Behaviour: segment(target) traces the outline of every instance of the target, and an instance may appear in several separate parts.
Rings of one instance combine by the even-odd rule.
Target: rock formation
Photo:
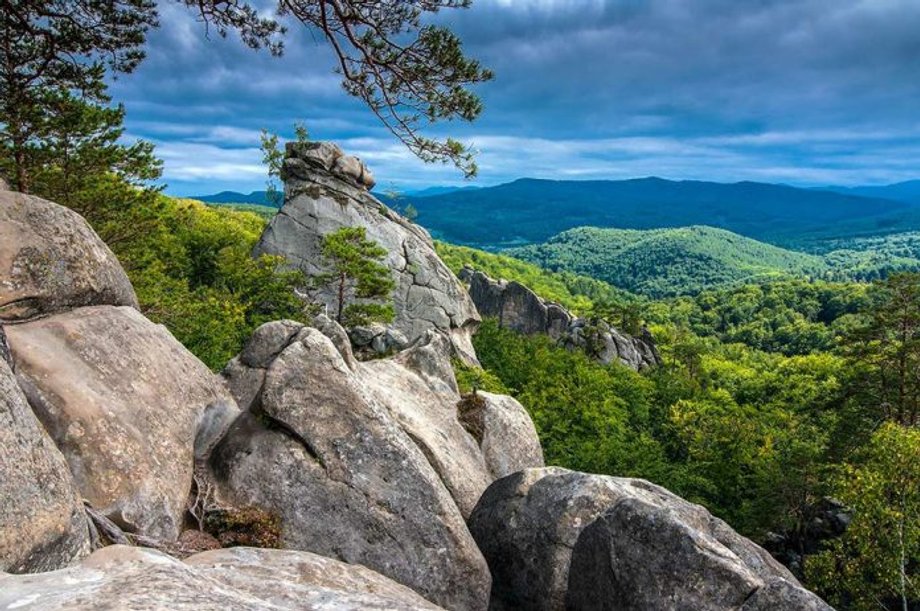
[[[527,287],[515,281],[493,280],[480,271],[465,268],[461,271],[460,279],[468,284],[470,296],[482,316],[496,318],[500,326],[525,334],[546,334],[563,345],[587,351],[601,363],[619,362],[635,370],[657,365],[661,362],[656,346],[647,330],[639,337],[631,337],[602,321],[589,330],[587,321],[575,317],[561,305],[545,301]]]
[[[502,440],[490,420],[488,465],[475,439],[463,428],[456,415],[460,398],[450,363],[451,345],[443,334],[429,330],[415,345],[391,358],[360,362],[353,357],[343,329],[323,316],[316,324],[322,331],[285,320],[261,326],[225,373],[240,404],[253,410],[237,422],[216,451],[211,461],[221,494],[234,503],[259,505],[281,513],[285,547],[312,551],[370,567],[449,608],[480,609],[487,604],[490,580],[487,568],[463,521],[493,478],[492,466],[519,463],[542,466],[542,454],[519,455],[519,446],[539,446],[532,423],[520,433],[525,440]]]
[[[470,527],[493,573],[492,608],[637,610],[667,608],[714,611],[759,608],[828,610],[829,606],[800,586],[791,573],[764,550],[739,535],[698,505],[691,504],[662,488],[641,480],[584,474],[557,468],[523,470],[493,483],[480,500],[470,520]]]
[[[438,329],[448,334],[458,355],[469,364],[477,364],[470,338],[478,326],[479,316],[463,287],[435,253],[430,237],[425,230],[393,212],[365,190],[366,183],[354,179],[354,169],[357,165],[336,146],[328,143],[292,143],[287,145],[283,171],[285,186],[285,204],[262,235],[255,252],[282,256],[311,276],[324,271],[320,254],[322,237],[345,226],[364,227],[369,238],[389,251],[385,262],[391,269],[397,285],[393,295],[396,316],[393,327],[412,343],[430,329]],[[332,291],[320,291],[316,298],[331,306],[334,302]]]
[[[37,197],[0,190],[0,323],[22,321],[87,305],[121,305],[138,307],[132,286],[114,255],[83,219],[73,211]]]
[[[178,536],[192,479],[193,462],[206,454],[239,411],[221,381],[167,332],[138,313],[133,288],[113,254],[78,214],[48,201],[7,191],[0,193],[0,283],[3,346],[30,407],[65,458],[80,496],[127,531],[172,540]],[[62,500],[66,485],[59,485]]]
[[[408,588],[399,585],[364,567],[347,564],[305,552],[235,548],[204,552],[181,561],[154,550],[123,546],[110,546],[97,551],[80,565],[55,572],[24,576],[0,576],[0,609],[56,609],[60,610],[117,609],[186,611],[208,609],[251,611],[278,611],[292,609],[394,610],[431,610],[439,609]]]
[[[65,456],[82,497],[125,530],[164,539],[175,539],[179,534],[189,490],[192,486],[196,444],[200,454],[226,429],[239,410],[218,379],[161,326],[153,324],[131,307],[93,306],[78,309],[23,324],[7,326],[6,333],[20,383],[34,411]]]
[[[313,608],[482,610],[492,608],[814,610],[829,609],[765,552],[701,509],[648,482],[546,468],[533,422],[515,399],[483,392],[460,396],[450,361],[455,353],[475,362],[468,338],[479,319],[463,288],[436,257],[424,232],[376,204],[364,189],[373,182],[363,165],[326,145],[301,145],[288,152],[288,203],[262,240],[291,231],[281,243],[292,246],[301,238],[313,245],[325,231],[360,220],[374,238],[391,246],[391,261],[402,287],[396,330],[369,330],[370,343],[390,336],[392,357],[363,361],[354,357],[351,336],[330,318],[318,316],[311,326],[284,320],[262,325],[219,377],[214,375],[167,332],[137,311],[132,288],[114,258],[82,219],[46,201],[0,192],[0,570],[0,608],[265,609]],[[247,509],[280,517],[282,550],[214,549],[182,560],[151,550],[114,544],[86,555],[105,542],[150,542],[179,556],[220,543],[202,532],[185,530],[193,516],[186,510],[192,498],[202,510]],[[546,332],[561,319],[546,304]],[[543,312],[532,303],[519,311]]]
[[[82,505],[64,458],[51,441],[30,409],[6,361],[0,358],[0,468],[0,570],[14,573],[46,571],[63,567],[89,553],[89,529]]]

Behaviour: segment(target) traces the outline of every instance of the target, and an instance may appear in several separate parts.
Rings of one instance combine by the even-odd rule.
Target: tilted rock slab
[[[66,459],[82,497],[126,531],[174,541],[180,530],[196,458],[202,459],[239,412],[224,383],[159,325],[152,323],[130,307],[89,306],[26,323],[5,326],[19,382],[32,408]]]
[[[233,502],[257,504],[281,512],[286,546],[315,551],[366,565],[416,589],[432,599],[451,608],[477,608],[487,595],[478,589],[489,580],[463,522],[489,483],[507,471],[544,464],[536,431],[525,410],[510,397],[480,393],[485,400],[484,412],[477,415],[481,439],[466,430],[458,417],[459,394],[450,361],[451,345],[443,335],[429,330],[413,347],[387,359],[359,362],[353,357],[348,336],[338,324],[320,315],[312,329],[291,321],[276,321],[259,327],[238,357],[223,371],[238,402],[253,411],[241,418],[211,460],[222,489]]]
[[[351,354],[348,340],[341,328],[326,319],[323,331],[282,320],[259,327],[243,352],[225,370],[234,391],[252,410],[240,417],[212,455],[211,464],[223,501],[239,505],[254,504],[281,514],[283,545],[365,565],[417,591],[430,600],[451,609],[484,609],[487,605],[490,586],[489,571],[464,522],[463,505],[470,508],[491,479],[474,441],[451,414],[445,398],[455,383],[442,377],[448,350],[434,339],[394,361],[357,362]],[[259,385],[255,393],[247,384]]]
[[[66,566],[90,552],[89,530],[82,503],[74,485],[66,462],[31,411],[6,361],[0,357],[0,571],[15,573],[53,570]]]
[[[0,323],[26,320],[87,305],[120,305],[138,307],[133,288],[115,256],[81,216],[71,210],[40,198],[0,189]]]
[[[341,173],[343,153],[337,146],[327,143],[292,143],[287,146],[283,170],[285,185],[285,204],[267,227],[255,249],[255,254],[280,255],[309,275],[322,274],[321,240],[324,236],[344,227],[364,227],[369,238],[384,247],[388,253],[385,263],[392,271],[397,286],[392,296],[396,314],[393,326],[412,343],[430,329],[438,329],[448,334],[459,356],[469,364],[478,364],[470,338],[478,326],[480,318],[464,287],[435,253],[431,239],[425,230],[398,215],[371,195],[348,174]],[[331,288],[316,297],[330,306],[335,306],[335,294]]]
[[[746,610],[772,608],[828,611],[828,605],[800,586],[790,572],[763,550],[702,508],[644,480],[585,474],[556,468],[522,470],[491,485],[470,518],[470,528],[487,559],[493,575],[492,608],[637,610],[644,609]]]
[[[494,280],[482,272],[466,267],[460,272],[460,279],[468,283],[470,296],[481,316],[496,318],[500,327],[528,335],[545,334],[567,347],[585,350],[588,344],[585,320],[576,318],[561,305],[545,301],[529,288],[515,281]],[[660,364],[661,360],[654,342],[647,331],[637,338],[620,331],[605,322],[600,322],[595,331],[598,335],[592,343],[597,344],[593,358],[604,364],[619,362],[635,370],[639,370]]]
[[[244,548],[221,549],[197,554],[182,561],[150,549],[124,546],[111,546],[100,549],[78,566],[53,572],[29,575],[0,575],[0,609],[52,609],[69,610],[96,609],[169,610],[174,611],[214,609],[219,610],[264,611],[333,609],[338,610],[434,610],[438,608],[412,591],[364,567],[347,564],[305,552]]]

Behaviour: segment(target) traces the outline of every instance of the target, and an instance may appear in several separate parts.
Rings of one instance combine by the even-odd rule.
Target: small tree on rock
[[[347,327],[367,324],[374,321],[389,322],[395,317],[392,303],[381,303],[396,286],[388,267],[380,262],[388,253],[382,246],[367,238],[365,229],[361,227],[344,227],[325,236],[322,241],[322,256],[330,271],[315,278],[317,288],[331,287],[335,292],[335,317],[338,322]],[[355,299],[366,300],[359,303]]]

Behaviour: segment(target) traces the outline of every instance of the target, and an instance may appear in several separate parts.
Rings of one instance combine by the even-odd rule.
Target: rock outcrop
[[[269,224],[255,249],[256,254],[280,255],[311,276],[322,272],[321,241],[324,236],[346,226],[364,227],[369,238],[384,247],[388,253],[385,263],[392,270],[396,288],[392,296],[396,315],[392,327],[412,343],[432,328],[448,334],[457,353],[467,364],[478,364],[469,338],[478,327],[479,317],[464,288],[435,253],[430,237],[425,230],[403,218],[388,208],[365,190],[366,180],[354,178],[356,164],[335,145],[327,143],[292,143],[287,145],[283,171],[285,186],[285,204]],[[316,298],[331,306],[336,298],[331,290],[318,292]]]
[[[115,256],[83,219],[75,212],[37,197],[0,189],[0,323],[23,321],[87,305],[120,305],[138,307],[133,288]]]
[[[123,546],[110,546],[97,551],[79,566],[39,575],[0,575],[0,609],[57,609],[61,610],[112,609],[191,611],[218,609],[249,611],[278,611],[294,609],[387,610],[434,610],[438,608],[411,590],[361,566],[350,565],[305,552],[236,548],[204,552],[181,561],[154,550]]]
[[[48,437],[26,402],[6,361],[0,358],[0,571],[15,573],[46,571],[61,568],[89,553],[90,543],[88,526],[81,502],[64,458]]]
[[[557,468],[524,470],[493,483],[480,500],[470,520],[470,527],[493,573],[492,608],[637,610],[665,608],[732,611],[756,598],[759,608],[830,609],[822,601],[801,587],[789,571],[767,553],[697,505],[691,504],[662,488],[641,480],[584,474]]]
[[[488,569],[463,520],[491,479],[476,443],[455,418],[459,397],[450,364],[448,339],[431,331],[416,346],[390,359],[360,362],[353,358],[343,330],[327,319],[318,323],[324,331],[290,322],[269,323],[256,330],[250,343],[225,372],[241,404],[252,406],[216,449],[211,462],[221,497],[234,505],[254,504],[281,514],[283,545],[365,565],[418,591],[433,602],[455,609],[481,609],[487,605],[490,580]]]
[[[193,475],[195,457],[202,458],[239,411],[220,380],[170,335],[164,327],[152,323],[134,309],[126,307],[98,306],[81,308],[26,323],[5,327],[19,382],[36,414],[63,453],[83,498],[127,531],[170,540],[178,536]]]
[[[515,281],[495,280],[480,272],[465,267],[460,274],[460,279],[469,285],[469,293],[481,316],[496,318],[500,326],[525,334],[545,334],[567,347],[584,350],[597,360],[605,364],[619,362],[635,370],[639,370],[660,364],[661,360],[653,340],[646,330],[638,338],[628,335],[602,321],[590,326],[584,319],[577,318],[561,305],[544,300],[527,287]]]

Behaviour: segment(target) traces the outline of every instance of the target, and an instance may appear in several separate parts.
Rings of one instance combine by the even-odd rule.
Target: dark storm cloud
[[[676,178],[747,179],[811,183],[887,182],[920,175],[920,4],[913,0],[628,0],[604,2],[567,0],[477,1],[469,11],[445,11],[435,19],[456,29],[470,52],[496,71],[496,80],[480,87],[487,110],[474,125],[452,124],[437,129],[474,143],[480,151],[481,182],[493,183],[521,176],[611,178],[653,174]],[[256,188],[262,184],[256,147],[259,127],[289,132],[294,119],[304,119],[316,138],[335,138],[366,157],[383,181],[404,185],[459,182],[451,168],[423,166],[386,135],[361,105],[342,94],[329,52],[307,32],[300,32],[281,60],[247,50],[233,40],[205,40],[200,26],[179,6],[163,4],[163,28],[151,38],[149,59],[138,73],[118,80],[114,94],[128,105],[130,132],[158,141],[174,193],[221,187]]]

